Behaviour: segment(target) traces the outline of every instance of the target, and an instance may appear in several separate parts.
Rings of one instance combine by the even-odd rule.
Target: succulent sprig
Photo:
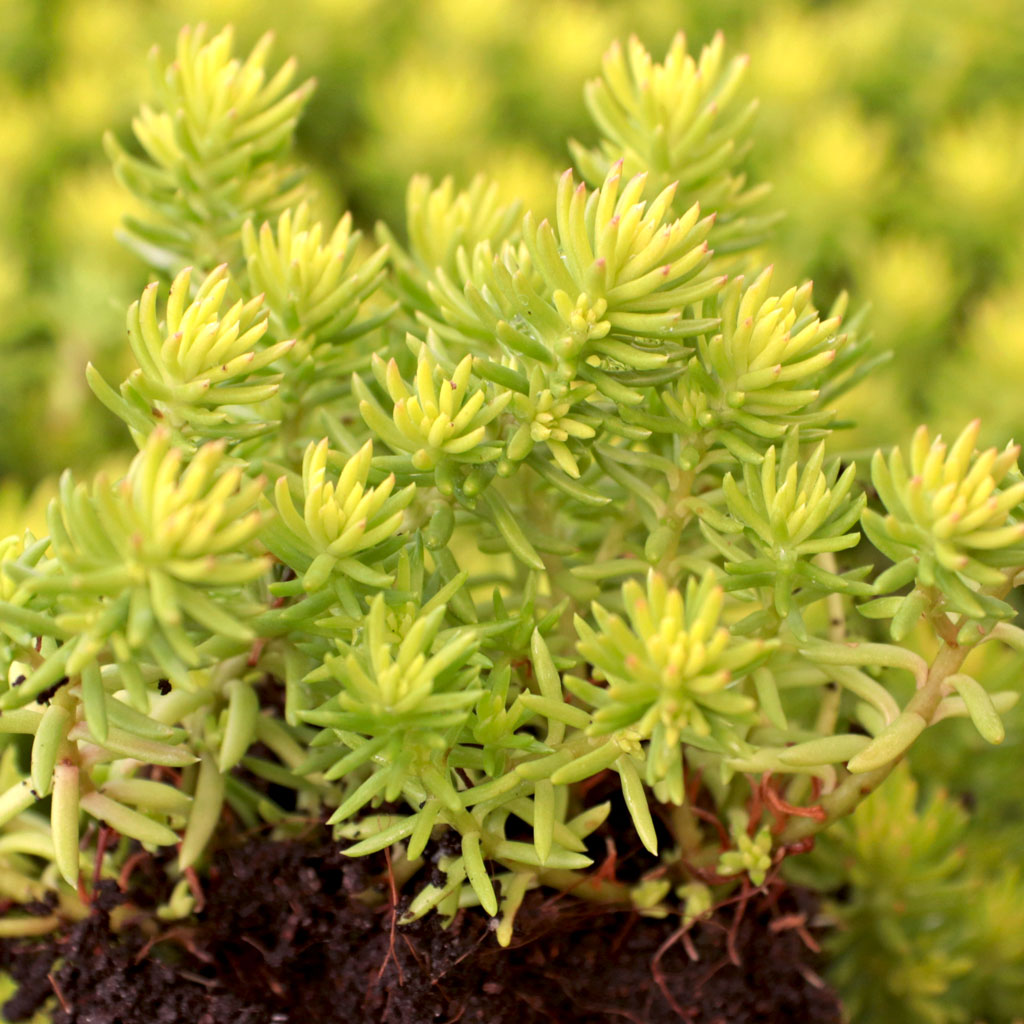
[[[242,243],[251,288],[262,293],[270,314],[274,337],[302,339],[291,359],[307,359],[318,340],[337,343],[361,336],[388,317],[390,310],[358,320],[361,304],[382,285],[387,251],[386,246],[362,259],[359,254],[361,233],[352,229],[352,215],[345,213],[327,238],[320,222],[313,222],[308,202],[284,210],[274,227],[267,221],[258,228],[249,220],[242,228]],[[330,358],[322,352],[317,357],[318,371],[323,372]]]
[[[670,186],[649,203],[641,199],[646,179],[638,175],[623,185],[621,165],[612,166],[600,187],[590,192],[567,171],[558,184],[556,224],[525,216],[521,245],[504,244],[497,254],[486,241],[476,246],[464,285],[442,275],[432,294],[449,325],[478,343],[495,337],[509,353],[553,368],[556,380],[584,379],[615,400],[636,404],[642,396],[617,378],[630,372],[640,383],[671,372],[687,340],[710,325],[694,308],[721,288],[724,280],[702,273],[709,259],[706,238],[711,222],[694,206],[677,219],[668,215],[674,189]]]
[[[729,516],[728,520],[709,514],[700,522],[703,532],[724,554],[726,572],[731,573],[730,588],[772,587],[774,608],[783,618],[790,613],[794,588],[801,588],[800,604],[815,600],[828,593],[872,594],[872,588],[850,575],[840,576],[815,563],[815,556],[848,550],[858,544],[861,534],[849,531],[857,523],[867,500],[865,495],[850,496],[856,473],[856,464],[842,468],[838,459],[824,466],[825,446],[820,443],[802,465],[799,456],[799,432],[792,432],[777,457],[775,445],[768,448],[760,467],[744,462],[740,482],[727,472],[723,480],[723,493]]]
[[[329,443],[326,438],[306,448],[302,470],[301,512],[294,502],[288,477],[279,477],[274,492],[279,517],[265,533],[266,544],[301,577],[303,588],[310,593],[330,584],[332,578],[341,586],[350,581],[375,587],[386,586],[391,577],[380,570],[381,555],[402,524],[404,511],[415,495],[414,484],[395,492],[395,476],[391,474],[375,487],[368,484],[373,452],[372,442],[368,442],[344,464],[334,482],[328,476]]]
[[[416,371],[412,387],[403,379],[395,358],[387,362],[375,355],[372,364],[373,373],[393,404],[390,417],[358,378],[353,382],[356,393],[361,396],[360,411],[368,426],[397,453],[410,453],[412,467],[419,472],[433,471],[444,460],[474,464],[495,460],[501,449],[493,433],[488,438],[488,425],[500,416],[512,397],[511,390],[488,395],[487,386],[472,383],[473,359],[471,355],[464,356],[449,377],[445,376],[427,345],[418,345]]]
[[[608,681],[607,689],[587,689],[597,706],[589,731],[596,736],[625,730],[638,740],[648,741],[647,778],[650,785],[665,780],[672,771],[681,779],[681,743],[721,736],[746,719],[756,706],[754,698],[737,686],[774,645],[759,640],[733,639],[721,620],[724,593],[711,574],[688,581],[685,594],[668,586],[663,577],[651,571],[645,588],[637,580],[623,584],[622,597],[629,623],[595,603],[592,609],[597,628],[577,617],[578,650],[593,666],[599,678]]]
[[[505,452],[508,459],[515,463],[527,458],[537,445],[543,444],[562,471],[574,479],[580,476],[579,458],[585,450],[586,442],[595,437],[600,420],[593,412],[588,412],[586,403],[597,391],[596,385],[586,382],[575,382],[569,387],[550,387],[541,368],[537,365],[529,376],[529,393],[512,392],[512,407],[519,425],[509,440]]]
[[[223,309],[232,280],[227,265],[220,265],[202,280],[190,302],[191,268],[183,269],[172,282],[162,321],[157,308],[159,285],[153,282],[128,312],[128,342],[138,364],[116,393],[91,366],[87,376],[96,395],[112,411],[126,421],[139,442],[159,423],[171,431],[177,443],[192,445],[215,438],[241,442],[267,433],[274,423],[260,416],[262,406],[277,394],[282,375],[273,372],[273,364],[291,350],[296,342],[286,339],[270,345],[260,344],[268,327],[262,296],[237,301]]]
[[[136,661],[142,656],[159,666],[163,675],[184,683],[189,669],[202,663],[196,642],[216,634],[243,644],[253,636],[244,622],[248,603],[237,594],[239,588],[263,575],[270,562],[250,545],[260,526],[259,499],[263,481],[245,479],[240,467],[225,464],[223,444],[206,444],[182,470],[183,452],[171,446],[168,431],[155,430],[123,479],[114,484],[101,475],[91,486],[75,484],[67,473],[62,480],[60,498],[51,505],[48,516],[52,556],[30,568],[15,561],[4,566],[28,600],[24,607],[41,609],[54,618],[49,635],[59,642],[19,687],[0,698],[6,708],[25,705],[63,676],[95,671],[96,658],[111,659],[136,703],[147,709],[146,687]]]
[[[764,240],[778,214],[748,216],[748,210],[762,199],[769,189],[764,185],[748,188],[740,165],[750,146],[749,132],[758,101],[743,99],[743,82],[750,59],[743,55],[725,61],[725,41],[719,32],[695,60],[687,51],[685,35],[677,33],[662,64],[655,61],[635,36],[625,44],[613,43],[602,61],[602,76],[587,83],[584,94],[589,112],[603,136],[598,147],[588,149],[573,141],[572,153],[585,179],[596,185],[616,161],[623,160],[626,174],[650,173],[650,188],[655,192],[677,182],[681,209],[696,201],[719,216],[713,234],[715,251],[721,254],[751,248]]]
[[[820,390],[846,338],[838,334],[839,316],[821,319],[811,302],[811,282],[777,296],[771,294],[773,270],[770,266],[748,284],[743,277],[734,277],[718,299],[722,330],[702,337],[685,373],[663,397],[672,412],[690,427],[703,448],[720,445],[741,461],[758,462],[767,442],[780,440],[794,427],[799,426],[806,440],[822,435],[836,415],[834,410],[818,404]]]
[[[480,640],[469,630],[452,637],[438,638],[446,610],[443,604],[417,619],[398,637],[388,627],[384,597],[380,593],[373,598],[360,642],[325,658],[323,666],[312,674],[310,683],[325,675],[340,684],[337,694],[314,710],[302,713],[306,721],[331,729],[350,751],[327,770],[328,778],[348,776],[364,765],[372,771],[335,811],[331,822],[343,821],[376,796],[393,802],[416,780],[435,798],[450,804],[455,791],[445,763],[453,736],[457,736],[483,692],[477,683],[481,667],[471,661]]]
[[[1009,618],[1014,610],[1002,599],[1016,572],[1024,565],[1024,525],[1019,510],[1024,498],[1024,486],[1018,465],[1020,445],[1009,444],[1001,451],[994,448],[976,451],[981,422],[974,420],[949,447],[922,426],[915,432],[907,461],[898,447],[886,457],[879,451],[872,460],[872,480],[887,514],[868,508],[863,515],[864,529],[876,547],[896,563],[879,579],[879,586],[889,591],[915,581],[915,590],[890,611],[900,616],[899,635],[903,635],[930,602],[928,594],[940,593],[943,606],[974,620]]]
[[[151,53],[151,68],[157,107],[144,106],[133,123],[134,134],[145,153],[145,159],[130,155],[110,133],[104,142],[121,182],[141,200],[146,215],[125,220],[124,238],[149,264],[169,274],[192,262],[208,270],[223,262],[238,266],[241,227],[248,219],[262,224],[298,199],[302,174],[287,162],[295,125],[315,83],[311,81],[291,89],[297,63],[291,59],[269,78],[265,67],[273,36],[265,35],[243,62],[232,56],[233,32],[229,27],[208,39],[205,27],[184,28],[178,36],[174,61],[164,70],[159,49]]]

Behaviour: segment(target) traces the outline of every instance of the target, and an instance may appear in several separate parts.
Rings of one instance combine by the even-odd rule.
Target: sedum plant
[[[147,214],[126,221],[126,237],[155,275],[126,321],[134,367],[122,382],[89,368],[91,390],[126,426],[138,451],[124,475],[62,481],[41,533],[20,532],[0,542],[0,888],[16,901],[56,890],[61,913],[74,916],[84,874],[116,874],[133,842],[176,849],[177,886],[162,916],[191,913],[194,874],[234,820],[290,833],[323,816],[353,858],[385,850],[411,896],[404,920],[479,904],[506,945],[526,892],[542,885],[689,921],[736,890],[746,896],[881,785],[924,731],[959,716],[996,744],[1015,691],[991,692],[970,670],[977,647],[1023,648],[1012,591],[1024,578],[1024,488],[1015,447],[979,450],[976,422],[948,445],[926,432],[866,461],[845,451],[835,402],[877,366],[860,318],[845,319],[846,296],[819,312],[810,284],[779,284],[757,250],[773,215],[751,212],[765,189],[746,186],[740,166],[752,107],[740,98],[745,61],[725,62],[718,37],[695,61],[678,38],[660,65],[635,41],[613,50],[586,95],[601,136],[554,185],[551,219],[500,202],[489,182],[412,181],[405,230],[379,227],[376,251],[342,218],[335,228],[315,222],[309,192],[289,163],[292,129],[310,86],[291,88],[292,64],[271,74],[265,42],[242,61],[232,55],[230,34],[185,29],[156,101],[136,122],[142,157],[109,142],[119,176]],[[612,805],[588,796],[597,777],[614,779],[651,866],[637,881],[595,867],[593,854]],[[0,926],[10,936],[59,921],[13,913]]]
[[[213,23],[237,18],[238,38],[253,42],[271,24],[285,53],[295,52],[320,84],[299,142],[303,160],[312,164],[325,210],[351,199],[364,223],[381,216],[397,225],[405,181],[413,171],[455,175],[463,184],[483,169],[536,210],[547,210],[548,178],[563,165],[565,136],[593,144],[579,87],[608,40],[635,30],[660,55],[680,25],[702,40],[719,27],[752,59],[747,79],[763,102],[756,119],[756,146],[733,170],[774,184],[772,206],[788,212],[770,252],[787,282],[806,272],[828,291],[837,282],[853,282],[858,301],[872,303],[880,339],[894,350],[896,372],[880,376],[863,398],[859,444],[889,442],[869,411],[884,390],[901,434],[925,414],[933,427],[953,432],[984,407],[986,442],[1019,430],[1013,382],[1019,373],[1022,276],[1017,242],[1022,221],[1020,32],[993,32],[1018,10],[1006,0],[981,0],[974,7],[854,0],[827,5],[798,0],[776,6],[676,2],[640,8],[626,0],[500,0],[473,12],[450,0],[387,0],[318,8],[316,18],[283,19],[269,0],[204,6]],[[108,126],[134,155],[130,124],[150,38],[163,38],[183,15],[167,0],[130,0],[98,8],[87,0],[59,0],[61,16],[54,22],[16,7],[9,12],[0,63],[6,157],[0,173],[0,294],[8,312],[0,331],[6,373],[0,381],[0,428],[8,442],[0,456],[0,471],[31,482],[67,464],[90,467],[94,452],[122,445],[126,437],[91,399],[80,370],[88,358],[120,380],[121,340],[110,325],[110,304],[127,305],[145,283],[141,265],[111,237],[125,202],[94,141]],[[741,89],[731,102],[738,114],[748,94]],[[116,60],[109,59],[114,36],[124,43]],[[933,54],[956,52],[956,61],[935,61]],[[936,372],[919,374],[923,360]]]
[[[907,762],[902,763],[887,784],[860,805],[853,814],[830,830],[806,863],[790,862],[790,875],[819,889],[847,892],[843,900],[827,899],[823,912],[834,926],[826,938],[831,980],[844,995],[844,1009],[850,1019],[883,1022],[903,1020],[932,1024],[952,1024],[959,1021],[1014,1019],[1023,991],[1020,869],[1013,864],[995,884],[981,866],[991,839],[970,828],[968,813],[943,790],[933,790],[923,802]]]

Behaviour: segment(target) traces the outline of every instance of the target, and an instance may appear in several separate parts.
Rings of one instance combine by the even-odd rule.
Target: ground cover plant
[[[7,142],[0,178],[0,347],[7,372],[0,378],[0,473],[30,483],[70,466],[92,473],[99,453],[123,446],[124,434],[92,399],[81,370],[89,360],[118,380],[127,372],[123,344],[111,325],[146,283],[144,267],[112,237],[125,203],[97,141],[107,128],[124,138],[145,85],[147,49],[193,19],[236,23],[240,48],[247,49],[271,26],[280,53],[297,55],[305,72],[320,82],[297,132],[298,153],[312,168],[322,220],[349,208],[359,224],[400,223],[405,186],[411,173],[452,174],[464,184],[481,169],[536,211],[550,214],[550,176],[565,165],[565,138],[590,132],[580,88],[610,40],[635,32],[659,55],[680,27],[701,42],[723,28],[734,51],[751,54],[750,89],[762,101],[750,169],[758,180],[770,181],[785,218],[766,252],[786,281],[812,277],[822,297],[846,288],[871,307],[880,345],[894,350],[893,370],[850,398],[860,422],[857,445],[890,444],[890,435],[876,431],[870,400],[885,400],[902,436],[923,420],[951,435],[985,406],[984,442],[1021,434],[1014,380],[1019,375],[1024,271],[1017,242],[1024,223],[1019,123],[1024,105],[1022,10],[1016,0],[940,1],[925,7],[910,0],[787,0],[758,4],[674,0],[640,7],[629,0],[499,0],[469,8],[462,0],[362,0],[341,4],[303,3],[303,17],[283,18],[274,0],[55,0],[43,6],[10,2],[3,6],[4,35],[0,42],[0,130]]]
[[[841,294],[819,313],[810,283],[781,282],[759,254],[778,213],[742,170],[755,106],[742,90],[747,59],[728,56],[720,35],[693,56],[680,35],[659,64],[636,39],[612,47],[585,94],[599,140],[571,144],[575,166],[554,182],[551,219],[502,201],[490,182],[412,179],[403,229],[378,226],[373,244],[345,217],[323,224],[290,146],[312,84],[295,84],[295,62],[268,66],[270,39],[235,57],[230,32],[182,31],[172,62],[154,54],[154,100],[134,121],[135,142],[108,137],[109,156],[135,204],[122,235],[155,276],[126,318],[133,369],[118,383],[91,366],[86,378],[98,401],[122,420],[138,452],[125,472],[63,478],[40,535],[18,532],[0,545],[0,886],[8,903],[0,934],[18,940],[77,923],[79,943],[97,922],[155,937],[202,912],[242,832],[295,843],[325,818],[349,865],[370,857],[387,887],[331,863],[332,884],[395,907],[394,928],[432,918],[467,928],[464,910],[478,908],[504,947],[552,890],[672,924],[652,952],[651,986],[669,985],[658,965],[714,908],[735,907],[725,946],[735,962],[744,908],[815,945],[802,908],[760,902],[821,831],[852,814],[832,840],[857,851],[872,810],[906,820],[909,779],[891,779],[891,814],[867,801],[923,734],[950,718],[968,718],[987,743],[1000,743],[1015,689],[990,687],[991,651],[1020,652],[1013,600],[1024,562],[1023,484],[1016,445],[980,449],[977,420],[947,443],[926,429],[859,462],[844,449],[837,402],[873,380],[883,361]],[[942,956],[905,981],[913,1012],[937,1021],[935,977],[953,982],[973,962]],[[77,1019],[51,955],[44,972],[60,1019]],[[861,972],[857,904],[849,904],[846,955]],[[131,879],[145,858],[160,868],[147,897]],[[941,844],[920,841],[920,880]],[[669,987],[666,1013],[682,1013]]]

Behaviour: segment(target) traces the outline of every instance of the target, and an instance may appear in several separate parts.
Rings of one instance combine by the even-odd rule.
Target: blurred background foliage
[[[874,443],[923,419],[949,432],[981,410],[988,440],[1012,433],[1024,420],[1017,395],[1024,359],[1024,9],[1019,0],[833,0],[776,0],[766,5],[730,0],[670,0],[652,5],[620,0],[300,0],[284,9],[270,0],[0,0],[0,139],[0,367],[0,473],[31,482],[66,464],[86,464],[122,437],[115,423],[87,396],[82,370],[88,358],[107,368],[122,354],[122,311],[142,284],[143,268],[113,237],[127,199],[114,181],[99,143],[107,127],[127,143],[132,113],[148,87],[145,55],[155,40],[167,51],[183,22],[234,23],[243,50],[269,27],[277,33],[277,58],[293,54],[321,84],[300,127],[299,153],[314,166],[324,214],[350,207],[363,228],[382,217],[400,225],[404,190],[411,173],[453,174],[461,184],[482,169],[537,208],[550,201],[552,175],[569,164],[565,137],[595,141],[582,104],[582,81],[596,74],[609,41],[634,31],[658,55],[681,26],[695,50],[721,27],[732,50],[751,54],[750,93],[762,99],[750,164],[752,179],[774,182],[776,207],[787,211],[769,251],[786,279],[812,276],[823,301],[846,286],[857,304],[869,302],[879,345],[894,349],[895,361],[854,404],[873,422],[853,443]]]
[[[56,470],[66,465],[90,469],[128,439],[85,387],[84,366],[91,359],[111,378],[125,373],[124,310],[145,283],[145,268],[114,236],[128,202],[102,154],[101,136],[108,127],[128,145],[131,117],[148,90],[146,53],[155,41],[168,53],[182,23],[235,24],[240,53],[270,27],[277,35],[275,58],[297,55],[301,74],[320,81],[299,130],[299,155],[311,165],[323,216],[349,208],[365,230],[381,217],[401,229],[406,181],[418,170],[465,184],[480,169],[545,213],[555,175],[570,163],[563,140],[596,141],[582,102],[582,83],[597,74],[607,44],[634,32],[659,58],[679,27],[687,31],[691,53],[722,28],[730,51],[750,53],[749,93],[762,99],[749,165],[752,180],[774,183],[773,206],[787,212],[766,252],[786,281],[812,277],[823,306],[848,287],[855,308],[868,302],[879,347],[893,349],[895,359],[850,401],[864,424],[849,439],[853,448],[904,439],[918,421],[952,434],[976,414],[983,417],[985,443],[1024,433],[1024,4],[1017,0],[773,0],[768,5],[730,0],[487,0],[297,0],[286,6],[262,0],[0,0],[0,438],[0,536],[40,521]],[[1024,711],[1011,713],[1003,750],[981,757],[970,724],[955,720],[930,733],[914,754],[915,775],[930,781],[921,794],[909,776],[862,809],[826,846],[843,877],[829,877],[828,858],[805,867],[823,885],[844,884],[847,898],[829,911],[845,930],[835,944],[837,979],[851,992],[873,985],[857,1021],[1011,1021],[1024,1000],[1024,887],[1019,868],[1024,841],[1019,782],[1024,750]],[[1019,658],[993,662],[988,688],[1019,672]],[[878,944],[902,951],[906,972],[893,974]],[[969,829],[962,808],[976,806]]]

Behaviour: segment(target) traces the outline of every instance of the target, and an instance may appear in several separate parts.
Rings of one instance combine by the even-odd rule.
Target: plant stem
[[[542,884],[591,902],[609,905],[632,906],[630,887],[617,881],[602,878],[595,874],[590,875],[567,869],[549,869],[526,865],[517,865],[510,861],[505,864],[513,869],[533,872]]]
[[[824,819],[792,818],[780,834],[779,841],[785,845],[816,834],[838,819],[850,813],[885,780],[902,758],[897,758],[883,766],[866,772],[847,775],[834,790],[819,801],[825,815]],[[918,690],[908,703],[905,712],[918,714],[929,724],[944,694],[944,683],[948,677],[958,672],[971,648],[945,643],[931,665],[925,685]]]
[[[833,680],[824,686],[814,730],[817,735],[830,735],[834,732],[841,705],[842,691],[838,684]],[[842,594],[833,592],[826,597],[826,604],[828,619],[828,636],[831,643],[841,643],[846,639],[847,625]],[[795,776],[786,789],[787,800],[794,805],[803,804],[810,791],[810,777],[806,775]],[[834,552],[825,552],[814,559],[824,570],[838,575],[838,567]]]
[[[841,691],[838,685],[834,683],[825,689],[815,727],[817,733],[825,735],[830,734],[834,731],[841,703]],[[827,595],[826,602],[828,617],[828,636],[831,643],[841,643],[845,640],[847,631],[843,595],[834,592]],[[838,567],[834,552],[825,552],[816,559],[825,570],[833,574],[838,574]]]

